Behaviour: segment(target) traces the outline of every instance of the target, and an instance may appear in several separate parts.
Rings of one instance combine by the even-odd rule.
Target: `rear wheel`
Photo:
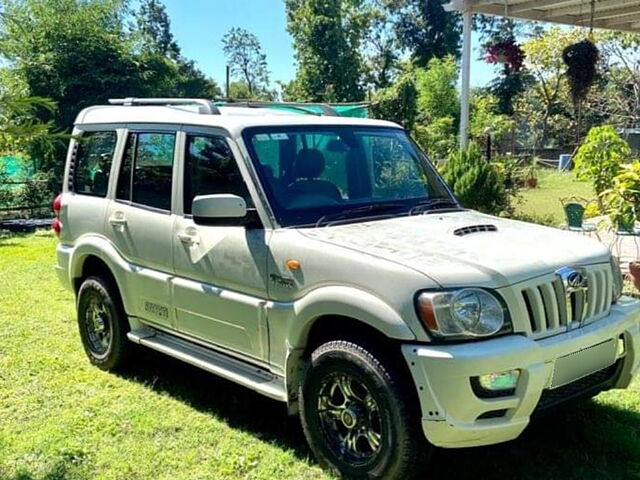
[[[78,322],[79,330],[84,349],[91,363],[104,370],[115,370],[124,366],[129,356],[133,346],[125,336],[129,329],[128,323],[117,288],[111,281],[102,277],[94,276],[84,280],[78,292],[77,304]]]
[[[420,473],[431,449],[421,431],[416,399],[407,393],[403,375],[368,349],[351,342],[341,341],[332,341],[321,346],[313,352],[310,366],[301,390],[301,417],[304,431],[311,448],[322,465],[343,477],[362,479],[406,479]]]

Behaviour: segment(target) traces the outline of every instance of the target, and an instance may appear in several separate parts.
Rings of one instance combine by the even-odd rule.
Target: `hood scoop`
[[[460,237],[468,235],[475,233],[486,232],[497,232],[498,228],[494,225],[490,224],[480,224],[478,225],[472,225],[459,228],[454,230],[453,234]]]

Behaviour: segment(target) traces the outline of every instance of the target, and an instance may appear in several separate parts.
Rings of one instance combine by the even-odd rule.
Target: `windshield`
[[[245,130],[244,139],[277,219],[283,227],[315,225],[381,215],[411,214],[423,209],[457,208],[458,204],[428,161],[401,129],[348,126],[314,126],[310,127],[258,127]]]

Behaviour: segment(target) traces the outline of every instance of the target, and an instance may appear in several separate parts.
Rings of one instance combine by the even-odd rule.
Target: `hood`
[[[495,217],[472,211],[454,212],[455,213],[430,214],[300,230],[304,236],[392,261],[423,273],[444,287],[461,286],[484,286],[498,288],[553,272],[562,267],[608,262],[611,254],[604,245],[585,236],[553,228]]]

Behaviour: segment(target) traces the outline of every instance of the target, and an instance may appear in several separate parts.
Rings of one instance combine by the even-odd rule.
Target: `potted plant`
[[[596,45],[589,38],[568,46],[564,50],[562,56],[564,62],[567,66],[567,76],[574,105],[578,106],[584,99],[587,95],[596,78],[597,70],[597,63],[600,57],[599,51]]]
[[[514,37],[510,37],[505,40],[499,41],[489,46],[485,55],[485,61],[492,64],[505,64],[509,68],[511,72],[518,73],[522,68],[525,57],[525,53],[516,41]]]

